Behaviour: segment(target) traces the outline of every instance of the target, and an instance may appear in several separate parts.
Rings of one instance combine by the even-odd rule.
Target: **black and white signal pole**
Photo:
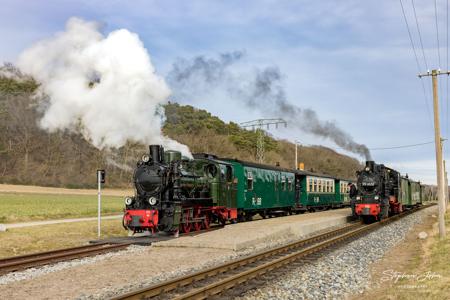
[[[101,235],[101,187],[102,183],[105,183],[105,170],[97,170],[97,174],[98,192],[98,235],[99,239]]]
[[[445,204],[446,200],[445,191],[446,191],[445,184],[444,168],[442,152],[442,140],[440,132],[439,110],[438,93],[438,83],[437,79],[439,75],[450,75],[450,71],[442,72],[439,70],[433,70],[424,74],[418,74],[419,78],[426,76],[432,76],[433,96],[434,122],[435,134],[436,161],[437,173],[438,197],[439,215],[438,219],[439,223],[439,234],[441,239],[445,238],[446,233],[445,230]]]

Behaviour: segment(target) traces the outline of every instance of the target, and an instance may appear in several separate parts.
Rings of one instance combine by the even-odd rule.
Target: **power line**
[[[417,54],[412,37],[410,28],[407,19],[402,1],[403,0],[399,0],[400,2],[401,7],[404,19],[407,29],[410,40],[411,46],[413,50],[417,65],[419,73],[420,73],[421,69]]]
[[[449,53],[448,48],[449,42],[448,35],[449,19],[449,15],[448,13],[449,9],[448,4],[449,6],[449,1],[447,0],[446,3],[446,65],[447,71],[449,68],[449,61],[448,63]],[[447,120],[446,127],[446,132],[447,138],[449,135],[449,80],[447,75],[446,82],[446,122]]]
[[[381,147],[373,148],[369,148],[370,151],[385,150],[391,150],[405,148],[409,148],[422,146],[435,143],[435,141],[428,141],[430,142],[426,142],[414,144],[401,145],[397,146]],[[310,144],[303,144],[301,145],[307,146],[318,147],[322,147],[329,148],[335,150],[343,150],[348,151],[347,149],[339,147],[331,147],[318,145]]]
[[[437,48],[438,58],[438,62],[439,70],[441,67],[441,63],[440,50],[439,33],[438,23],[437,8],[437,0],[434,1],[435,15],[435,20],[436,30]]]
[[[406,25],[411,46],[413,51],[417,66],[418,72],[419,73],[421,73],[421,68],[416,50],[414,44],[411,32],[409,25],[404,8],[402,1],[403,0],[399,0],[401,7],[404,19]],[[427,95],[426,89],[422,79],[421,77],[421,83],[424,95],[425,104],[427,111],[430,127],[431,131],[433,131],[433,127],[432,122],[431,113],[429,105],[429,99]],[[421,36],[418,24],[417,17],[415,11],[415,7],[414,9],[414,13],[416,17],[417,27],[419,31],[419,36]],[[426,67],[427,65],[425,57],[425,54],[423,51],[423,54]],[[420,39],[422,42],[421,38]],[[423,45],[422,48],[423,50]]]
[[[429,141],[431,142],[427,142],[415,144],[404,145],[398,146],[387,147],[373,148],[368,149],[370,150],[388,150],[392,149],[407,148],[416,147],[430,144],[434,144],[436,142],[434,141]]]
[[[415,7],[414,0],[411,0],[412,5],[415,19],[417,29],[420,43],[423,57],[424,62],[426,70],[428,71],[429,70],[423,45],[422,37],[420,29]]]

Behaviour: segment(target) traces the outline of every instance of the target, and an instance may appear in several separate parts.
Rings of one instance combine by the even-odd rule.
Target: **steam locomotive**
[[[226,166],[222,166],[209,160],[183,160],[179,151],[164,151],[164,148],[158,145],[150,145],[150,156],[145,154],[138,163],[134,173],[134,183],[136,190],[136,196],[125,198],[126,210],[124,217],[124,226],[128,229],[136,231],[148,230],[152,232],[159,231],[171,232],[180,229],[184,232],[190,232],[192,225],[196,231],[208,227],[213,217],[223,222],[228,219],[231,213],[224,206],[217,203],[217,197],[221,190],[216,179]]]
[[[392,215],[400,213],[407,209],[421,204],[423,196],[423,186],[418,182],[409,179],[408,175],[403,176],[396,170],[389,168],[382,164],[377,164],[373,161],[367,161],[363,170],[357,172],[357,194],[355,204],[355,213],[362,218],[364,222],[368,223],[376,220],[380,220],[388,217]]]
[[[185,233],[209,228],[211,223],[223,224],[251,220],[257,213],[264,218],[346,206],[350,205],[348,185],[350,181],[299,170],[284,169],[279,167],[252,163],[228,158],[221,158],[205,153],[195,154],[193,159],[183,158],[180,152],[170,150],[166,151],[160,145],[149,145],[149,154],[145,154],[137,164],[134,174],[135,196],[125,198],[125,208],[123,224],[126,229],[134,232],[153,231],[173,232],[180,231]]]

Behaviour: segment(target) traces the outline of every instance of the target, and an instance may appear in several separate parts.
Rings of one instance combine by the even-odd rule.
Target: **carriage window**
[[[317,192],[317,179],[314,179],[313,191],[316,192]]]
[[[330,183],[327,179],[326,184],[326,192],[329,193],[330,191]]]
[[[319,179],[318,182],[318,190],[316,191],[321,192],[322,192],[322,180]]]
[[[293,191],[293,188],[292,179],[289,178],[288,181],[288,189],[289,191]]]
[[[308,184],[309,182],[308,187],[308,192],[311,192],[313,189],[313,184],[312,179],[308,179]]]
[[[247,190],[253,190],[253,178],[252,173],[253,172],[249,171],[247,173]]]

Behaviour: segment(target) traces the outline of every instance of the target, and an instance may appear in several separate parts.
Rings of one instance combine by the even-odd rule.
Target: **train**
[[[355,213],[363,222],[368,223],[381,220],[397,214],[401,213],[405,210],[420,206],[424,200],[424,186],[419,182],[411,179],[407,176],[403,176],[397,171],[382,164],[377,164],[373,161],[367,161],[363,170],[357,172],[357,192],[355,200]]]
[[[301,170],[295,170],[244,161],[232,158],[220,158],[214,155],[205,153],[194,154],[192,159],[184,158],[179,151],[166,150],[161,145],[150,145],[148,154],[143,155],[137,163],[133,176],[135,194],[125,198],[125,207],[122,225],[128,230],[134,232],[150,232],[185,233],[207,229],[213,224],[222,224],[251,221],[257,214],[264,218],[301,213],[350,206],[349,184],[353,181]]]

